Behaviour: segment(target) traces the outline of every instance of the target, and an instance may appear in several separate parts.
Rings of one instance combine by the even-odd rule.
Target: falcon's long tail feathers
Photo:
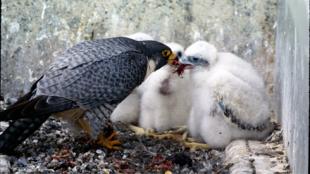
[[[64,98],[47,96],[38,96],[38,97],[28,100],[24,97],[23,101],[20,100],[16,103],[11,106],[6,110],[0,112],[0,121],[11,121],[9,126],[0,136],[0,153],[7,153],[11,152],[14,148],[25,140],[29,136],[39,128],[48,118],[51,114],[61,112],[70,109],[75,108],[76,104],[73,102]]]
[[[32,96],[33,96],[35,92],[37,87],[37,83],[44,77],[42,75],[38,80],[34,82],[34,83],[31,87],[28,93],[18,99],[18,101],[17,101],[12,105],[7,108],[9,109],[11,107],[17,106],[16,105],[26,101],[30,100]]]
[[[49,115],[33,118],[24,118],[17,120],[13,121],[10,125],[0,136],[0,153],[6,154],[10,153],[20,144],[27,138],[31,135],[38,129],[39,129],[42,124],[48,119]]]
[[[15,120],[22,118],[28,118],[32,117],[32,118],[54,113],[63,111],[68,109],[75,108],[76,105],[72,101],[62,98],[58,97],[44,96],[39,96],[37,97],[27,101],[21,101],[18,103],[16,103],[9,107],[5,110],[0,112],[0,121],[4,121]]]
[[[23,96],[18,99],[18,101],[17,101],[6,109],[7,110],[1,111],[0,112],[0,121],[7,121],[11,120],[9,115],[9,111],[10,112],[15,109],[11,109],[17,107],[17,105],[21,105],[21,103],[27,103],[27,101],[29,101],[34,94],[36,90],[37,84],[43,77],[42,75],[35,83],[31,86],[30,91]],[[14,118],[13,116],[12,120]]]

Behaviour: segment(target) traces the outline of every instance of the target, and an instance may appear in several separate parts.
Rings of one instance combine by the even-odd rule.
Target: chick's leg
[[[198,149],[207,149],[209,148],[208,144],[196,142],[192,142],[186,141],[184,142],[183,143],[183,144],[185,147],[190,149],[190,151],[194,151]]]
[[[144,129],[144,128],[132,125],[129,125],[129,129],[133,131],[136,135],[141,135],[139,136],[145,135],[143,136],[148,136],[153,133],[154,133],[154,131],[150,129]]]
[[[141,127],[138,127],[133,125],[129,125],[129,128],[137,135],[141,135],[148,136],[153,138],[162,139],[167,139],[180,140],[184,138],[184,135],[182,135],[186,130],[186,128],[182,127],[179,128],[175,130],[171,131],[159,132],[155,132],[154,130],[150,129],[145,129]]]

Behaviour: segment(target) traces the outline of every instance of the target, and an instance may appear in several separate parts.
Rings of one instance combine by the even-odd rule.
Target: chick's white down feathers
[[[194,56],[199,57],[208,61],[210,65],[204,66],[197,65],[191,71],[192,89],[192,107],[188,124],[190,134],[196,137],[201,138],[212,147],[225,147],[230,142],[235,139],[260,139],[266,137],[272,128],[269,119],[269,106],[262,79],[251,65],[245,61],[231,53],[217,53],[215,47],[204,41],[200,41],[191,45],[185,52],[185,56]],[[225,116],[224,112],[219,103],[221,103],[233,113],[234,119]],[[253,129],[257,127],[264,129],[262,130]],[[241,128],[243,125],[246,129]]]

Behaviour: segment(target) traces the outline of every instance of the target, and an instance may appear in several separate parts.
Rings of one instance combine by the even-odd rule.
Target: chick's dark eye
[[[177,57],[179,57],[179,58],[183,56],[181,55],[183,55],[181,51],[178,51],[177,53]]]
[[[163,50],[162,52],[162,56],[165,57],[166,57],[170,56],[171,52],[170,50]]]
[[[192,61],[196,62],[200,59],[196,57],[191,57]]]

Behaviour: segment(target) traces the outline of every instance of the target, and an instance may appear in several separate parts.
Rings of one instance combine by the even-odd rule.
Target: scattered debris
[[[74,136],[66,125],[60,121],[51,117],[47,122],[21,145],[17,148],[13,156],[6,156],[12,165],[8,167],[14,173],[60,173],[64,172],[83,173],[134,173],[138,172],[155,173],[202,173],[214,171],[224,173],[229,171],[223,167],[224,151],[210,150],[201,150],[192,151],[176,141],[167,139],[158,139],[145,136],[136,136],[125,124],[117,123],[114,128],[119,131],[118,137],[122,143],[123,149],[119,151],[109,151],[95,144],[91,144],[84,134]]]
[[[6,174],[10,173],[10,168],[11,168],[10,164],[8,160],[8,156],[4,155],[1,155],[0,153],[0,173],[2,174]]]

